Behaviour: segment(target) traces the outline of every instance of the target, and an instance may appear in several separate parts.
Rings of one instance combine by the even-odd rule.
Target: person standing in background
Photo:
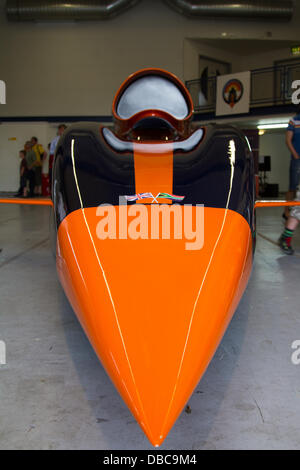
[[[50,195],[52,192],[52,171],[54,155],[56,150],[57,144],[61,136],[64,132],[67,127],[65,124],[60,124],[58,127],[57,136],[51,141],[50,146],[49,166],[49,179],[50,191]]]
[[[40,196],[41,194],[42,196],[42,171],[43,159],[46,158],[47,153],[45,151],[42,145],[39,144],[38,141],[37,137],[32,137],[31,140],[32,145],[32,149],[35,153],[36,157],[35,170],[35,194]]]
[[[289,190],[286,195],[286,200],[293,200],[295,197],[297,188],[300,183],[300,104],[297,108],[297,113],[295,117],[290,120],[287,130],[286,135],[286,144],[291,153],[290,169],[289,178]],[[286,220],[289,216],[290,211],[289,207],[286,207],[283,216]]]
[[[48,143],[47,147],[47,151],[46,155],[43,160],[42,169],[42,174],[48,175],[49,171],[49,163],[50,151],[51,143]]]
[[[27,174],[26,176],[27,170],[26,154],[25,150],[21,150],[19,153],[19,157],[21,158],[20,169],[20,184],[18,192],[15,195],[15,197],[26,197],[27,195]]]
[[[27,180],[29,183],[29,197],[34,197],[34,189],[36,184],[35,181],[35,166],[37,158],[35,153],[32,149],[32,142],[28,140],[25,144],[26,158],[27,167],[27,171],[26,176],[27,176]]]

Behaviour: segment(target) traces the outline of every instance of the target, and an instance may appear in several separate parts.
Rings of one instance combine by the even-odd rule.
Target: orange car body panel
[[[135,182],[136,193],[140,193],[151,192],[154,196],[161,192],[164,193],[172,193],[173,183],[173,149],[172,144],[134,144],[134,160]],[[151,203],[152,199],[142,199],[136,203]],[[172,204],[172,201],[165,199],[160,199],[160,203]]]
[[[204,208],[205,232],[203,249],[190,251],[185,249],[186,240],[118,239],[101,240],[96,236],[99,218],[96,214],[96,208],[84,208],[71,213],[61,223],[58,231],[57,254],[57,269],[62,284],[72,306],[98,356],[119,392],[152,443],[160,446],[207,367],[223,335],[248,281],[252,263],[252,239],[249,226],[243,217],[234,211],[214,208]],[[151,211],[151,205],[147,205],[147,211]],[[120,208],[114,207],[118,214]]]

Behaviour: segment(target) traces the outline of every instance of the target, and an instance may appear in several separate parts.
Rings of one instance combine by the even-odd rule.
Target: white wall
[[[266,132],[263,136],[260,136],[260,142],[259,146],[260,150],[260,156],[271,155],[271,172],[267,173],[268,177],[268,183],[279,183],[279,192],[285,192],[288,190],[289,182],[289,172],[290,154],[288,149],[285,143],[285,134],[284,130],[279,132],[274,132],[270,133]]]
[[[271,33],[273,40],[288,40],[299,41],[300,5],[298,0],[296,15],[291,22],[276,22],[240,20],[189,19],[174,11],[161,0],[143,0],[138,5],[112,20],[87,23],[8,23],[4,13],[5,0],[0,0],[0,79],[5,80],[7,84],[7,104],[0,107],[0,116],[45,116],[82,115],[110,115],[112,99],[120,83],[131,73],[143,67],[160,67],[168,69],[183,79],[195,78],[195,63],[198,68],[198,61],[189,60],[186,56],[193,53],[192,41],[183,41],[205,38],[221,39],[226,32],[226,41],[237,39],[259,39],[269,41]]]

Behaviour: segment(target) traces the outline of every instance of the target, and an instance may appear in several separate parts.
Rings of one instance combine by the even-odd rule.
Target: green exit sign
[[[291,47],[291,51],[292,55],[300,55],[300,45],[296,45],[298,46],[293,46]]]

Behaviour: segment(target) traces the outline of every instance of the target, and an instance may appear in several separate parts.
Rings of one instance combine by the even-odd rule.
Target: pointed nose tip
[[[149,441],[153,446],[157,448],[161,446],[167,436],[167,433],[163,434],[160,434],[162,433],[155,431],[150,430],[152,429],[146,429],[144,428],[145,435],[146,435]]]
[[[134,411],[132,406],[130,407],[137,421],[151,444],[155,447],[160,447],[164,442],[193,390],[189,384],[186,386],[182,384],[175,394],[174,391],[174,382],[170,388],[165,384],[158,385],[155,391],[152,391],[152,398],[140,387],[140,402]]]
[[[145,433],[148,439],[153,446],[157,448],[161,446],[161,445],[165,439],[166,436],[151,436],[147,433]]]

